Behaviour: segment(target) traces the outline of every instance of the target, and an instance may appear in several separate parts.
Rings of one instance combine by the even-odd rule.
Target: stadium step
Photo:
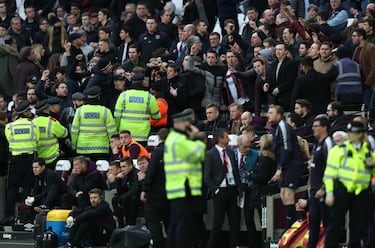
[[[26,248],[30,247],[34,247],[34,242],[32,232],[18,231],[12,231],[10,226],[5,226],[4,228],[5,230],[0,232],[0,248],[4,247],[10,247],[21,248],[25,247]]]

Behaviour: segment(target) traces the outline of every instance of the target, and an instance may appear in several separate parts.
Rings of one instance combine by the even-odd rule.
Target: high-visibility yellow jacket
[[[9,144],[9,149],[12,155],[14,156],[22,154],[32,154],[37,151],[37,143],[39,139],[39,131],[36,127],[31,121],[26,118],[20,118],[12,122],[7,124],[5,128],[5,134]]]
[[[358,151],[349,141],[345,141],[342,145],[338,145],[334,147],[329,151],[327,161],[327,165],[324,174],[323,181],[325,185],[325,189],[327,193],[334,192],[334,184],[335,180],[340,181],[344,185],[348,192],[352,192],[357,195],[369,187],[369,185],[371,178],[371,174],[375,172],[375,169],[367,169],[365,165],[365,160],[367,155],[370,154],[375,161],[375,153],[369,151],[367,142],[364,142]]]
[[[185,134],[172,129],[165,140],[164,151],[164,166],[166,182],[165,188],[168,200],[186,197],[186,191],[185,184],[187,180],[190,187],[190,194],[193,196],[198,196],[202,195],[202,163],[205,158],[205,145],[201,140],[193,141]]]
[[[40,134],[39,142],[37,143],[37,147],[38,157],[43,158],[47,164],[52,163],[59,156],[60,152],[58,139],[67,137],[68,133],[67,129],[63,126],[61,124],[59,121],[52,117],[43,116],[39,116],[32,121],[38,129]]]
[[[116,133],[116,128],[114,120],[111,111],[107,108],[103,106],[99,105],[92,105],[88,104],[82,106],[78,108],[76,112],[73,120],[71,134],[72,142],[72,146],[78,154],[109,153],[109,145],[111,136]]]
[[[146,91],[131,89],[133,90],[128,90],[121,93],[117,100],[115,107],[114,116],[118,130],[119,132],[123,130],[129,130],[131,133],[133,139],[137,141],[146,141],[150,131],[150,122],[149,118],[155,119],[159,119],[161,117],[155,97]]]

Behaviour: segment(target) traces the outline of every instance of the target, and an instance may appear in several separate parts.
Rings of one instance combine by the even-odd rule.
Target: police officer
[[[116,103],[114,115],[118,129],[119,130],[129,130],[132,134],[133,139],[139,142],[145,146],[150,129],[150,122],[149,118],[156,119],[161,118],[157,103],[156,98],[150,93],[146,90],[148,89],[144,87],[144,73],[138,73],[133,76],[132,80],[131,89],[123,92],[118,98]]]
[[[61,139],[67,137],[68,133],[67,129],[57,120],[53,117],[49,116],[49,108],[48,100],[42,100],[44,101],[39,101],[35,108],[39,116],[32,121],[39,130],[40,136],[39,141],[37,145],[38,157],[44,159],[47,167],[53,170],[55,169],[55,165],[57,160],[60,155],[60,152],[58,139]]]
[[[370,147],[366,139],[366,128],[362,122],[353,121],[347,125],[348,139],[342,145],[338,145],[332,148],[328,154],[327,165],[324,174],[323,181],[325,185],[326,197],[325,203],[329,206],[329,214],[328,225],[326,229],[326,234],[325,247],[329,248],[338,247],[339,239],[339,229],[344,221],[346,212],[350,210],[350,217],[349,226],[350,230],[349,247],[361,247],[360,240],[367,220],[368,194],[371,176],[375,172],[374,165],[375,153],[370,150]]]
[[[4,224],[12,219],[8,218],[14,216],[14,205],[16,201],[16,195],[19,188],[22,187],[21,201],[23,201],[30,192],[34,182],[34,177],[32,169],[32,164],[37,147],[37,143],[39,140],[39,131],[31,120],[33,116],[30,110],[30,105],[27,101],[23,101],[18,106],[15,113],[18,118],[13,122],[6,125],[5,130],[5,134],[9,144],[9,149],[11,153],[11,164],[8,179],[8,184],[6,196],[6,201],[5,218],[2,223]]]
[[[198,242],[198,236],[201,235],[199,228],[202,221],[203,211],[202,202],[202,163],[205,157],[205,144],[201,141],[195,139],[198,137],[199,131],[195,126],[191,125],[192,113],[179,113],[173,116],[174,125],[166,139],[164,147],[164,167],[166,182],[166,192],[170,205],[170,224],[168,230],[167,247],[191,248],[196,246]]]
[[[84,92],[87,96],[87,104],[84,105],[77,109],[73,120],[71,133],[72,143],[72,147],[76,150],[77,154],[88,156],[93,160],[106,159],[109,157],[109,145],[111,136],[116,132],[116,126],[112,114],[109,109],[103,106],[99,105],[100,95],[101,90],[99,86],[93,86]]]

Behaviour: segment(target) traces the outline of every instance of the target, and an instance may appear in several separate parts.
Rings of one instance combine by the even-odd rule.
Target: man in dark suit
[[[235,247],[239,245],[240,223],[240,219],[241,211],[237,204],[237,196],[242,195],[241,183],[237,166],[233,151],[230,149],[225,149],[229,142],[228,131],[221,129],[217,129],[214,134],[215,147],[208,152],[204,168],[204,180],[208,188],[208,192],[211,197],[213,197],[214,213],[213,227],[209,239],[208,247],[220,247],[219,237],[225,217],[226,212],[229,220],[230,232],[230,247]]]
[[[291,97],[293,90],[294,85],[294,81],[297,75],[298,68],[295,62],[291,59],[287,57],[289,51],[287,45],[283,43],[276,44],[276,58],[275,62],[271,66],[271,77],[270,90],[274,98],[274,104],[278,104],[282,106],[288,112],[290,108],[290,103]]]
[[[291,109],[294,109],[294,105],[297,99],[307,99],[311,104],[311,113],[314,115],[321,114],[326,112],[326,107],[330,100],[330,82],[331,82],[326,74],[322,74],[318,72],[314,69],[313,60],[311,57],[303,57],[301,60],[301,67],[305,74],[302,75],[296,79],[292,96],[292,104]]]

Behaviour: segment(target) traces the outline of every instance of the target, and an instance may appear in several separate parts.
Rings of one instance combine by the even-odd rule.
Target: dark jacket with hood
[[[75,176],[74,181],[70,188],[69,189],[69,193],[73,196],[75,196],[77,192],[81,191],[86,195],[88,196],[88,192],[92,189],[94,188],[98,188],[103,190],[106,189],[106,184],[104,179],[102,175],[96,170],[96,166],[95,163],[90,161],[89,163],[88,161],[88,166],[86,171]]]
[[[100,94],[101,100],[101,104],[108,108],[110,108],[111,103],[110,99],[112,96],[113,91],[114,87],[113,82],[113,77],[112,73],[105,74],[97,67],[99,66],[95,66],[92,71],[94,74],[89,80],[86,89],[89,89],[94,86],[99,86],[101,89],[101,96]]]

